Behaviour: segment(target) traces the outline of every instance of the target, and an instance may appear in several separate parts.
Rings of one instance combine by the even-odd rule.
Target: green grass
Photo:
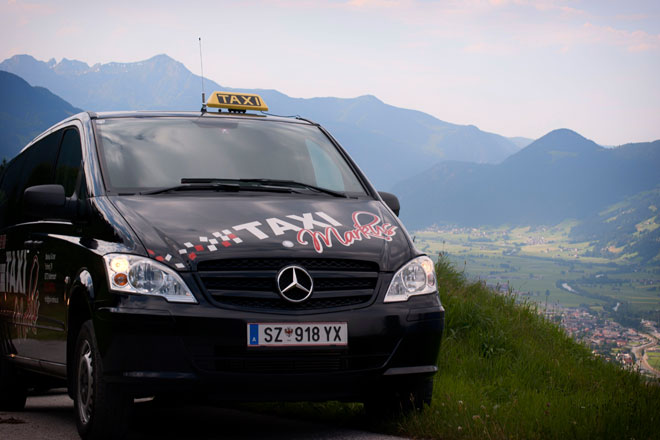
[[[657,370],[660,370],[660,352],[648,352],[648,362],[651,366]]]
[[[468,281],[445,256],[441,256],[436,267],[439,283],[439,292],[446,311],[446,329],[438,362],[439,372],[435,378],[433,404],[422,412],[378,425],[371,424],[365,419],[361,404],[315,403],[260,405],[256,409],[310,419],[416,438],[447,439],[641,439],[660,438],[660,383],[647,381],[640,375],[593,357],[587,348],[573,341],[557,326],[543,319],[532,304],[517,304],[512,296],[496,294],[482,283]]]
[[[437,266],[441,297],[447,312],[446,333],[438,363],[440,371],[435,380],[433,406],[422,413],[403,419],[399,426],[399,433],[424,438],[564,439],[569,438],[660,438],[657,425],[660,420],[660,386],[648,384],[640,375],[593,357],[587,349],[572,340],[558,327],[544,320],[530,304],[517,305],[512,297],[495,294],[479,282],[469,282],[456,272],[447,259],[441,257]]]

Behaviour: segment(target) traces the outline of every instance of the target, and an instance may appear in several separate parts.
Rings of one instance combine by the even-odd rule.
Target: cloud
[[[629,14],[618,14],[614,17],[618,20],[631,21],[636,21],[645,20],[651,18],[649,14],[643,13],[633,13]]]
[[[511,45],[494,43],[485,42],[481,41],[482,42],[473,43],[468,45],[463,48],[463,52],[471,54],[490,55],[510,55],[515,53],[516,51]]]
[[[69,26],[64,26],[59,28],[55,33],[59,36],[69,36],[78,35],[82,34],[83,31],[81,27],[74,25],[67,25]]]
[[[410,5],[409,1],[392,0],[350,0],[345,3],[350,7],[365,8],[393,8]]]
[[[585,16],[589,14],[585,10],[579,9],[565,5],[566,1],[557,1],[553,2],[524,2],[528,6],[534,7],[536,10],[544,12],[558,12],[565,16]]]
[[[7,4],[12,12],[18,12],[32,14],[47,15],[51,15],[55,13],[56,9],[51,5],[40,3],[33,3],[21,1],[13,0],[8,0]]]
[[[40,20],[44,17],[50,17],[58,11],[52,6],[47,4],[25,2],[18,0],[8,0],[4,3],[0,4],[0,17],[3,29],[2,30],[6,31],[10,28],[24,28]]]
[[[583,25],[584,34],[583,35],[585,43],[602,43],[626,48],[629,52],[643,52],[660,50],[660,34],[650,34],[643,30],[628,31],[619,29],[609,26],[599,26],[588,22]]]
[[[121,38],[125,37],[130,34],[130,33],[129,29],[125,26],[120,26],[113,29],[112,28],[111,35],[115,38]]]
[[[532,9],[540,13],[536,15],[530,13],[528,2],[521,0],[494,0],[496,7],[514,4],[516,8],[508,9],[502,16],[495,13],[496,19],[489,15],[475,23],[470,20],[455,25],[475,30],[463,33],[467,43],[462,47],[465,53],[508,55],[528,49],[556,49],[558,53],[567,53],[573,49],[594,46],[616,48],[635,53],[656,51],[660,50],[660,34],[640,29],[621,29],[626,25],[615,18],[590,13],[561,5],[564,2],[534,3]],[[497,20],[505,20],[502,24],[498,24]],[[593,20],[584,19],[592,15]]]

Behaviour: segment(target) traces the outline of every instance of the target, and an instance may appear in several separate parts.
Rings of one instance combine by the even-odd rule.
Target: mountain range
[[[306,99],[290,97],[277,91],[268,89],[250,90],[241,90],[260,94],[269,106],[272,113],[283,115],[299,115],[317,121],[329,129],[379,189],[388,189],[395,182],[419,173],[440,160],[456,160],[480,163],[498,163],[521,148],[528,140],[521,138],[510,139],[496,134],[484,132],[471,125],[458,125],[445,122],[425,113],[391,106],[370,95],[347,99],[326,97]],[[142,62],[97,64],[92,66],[80,61],[64,59],[59,62],[38,60],[28,55],[16,55],[0,63],[0,69],[18,75],[32,85],[45,87],[78,108],[94,111],[133,110],[198,110],[201,106],[201,78],[191,72],[181,63],[165,55],[158,55]],[[207,79],[205,83],[207,92],[232,89]]]
[[[0,101],[3,105],[0,109],[0,159],[5,158],[9,159],[15,155],[34,137],[53,124],[69,116],[81,111],[43,87],[33,87],[20,77],[4,71],[0,71]]]
[[[660,185],[660,141],[624,145],[616,148],[604,148],[568,129],[558,129],[547,134],[499,164],[481,164],[443,160],[422,173],[397,184],[393,190],[402,200],[402,217],[411,228],[422,227],[435,223],[458,224],[469,226],[510,224],[515,225],[553,225],[568,219],[584,219],[643,191],[649,191]]]
[[[322,123],[333,133],[379,189],[390,189],[400,197],[402,218],[410,229],[424,228],[434,224],[454,224],[466,226],[497,225],[554,225],[569,219],[579,220],[571,232],[574,239],[596,243],[594,252],[607,257],[607,249],[618,249],[646,260],[657,258],[660,251],[660,230],[656,212],[660,204],[660,141],[622,145],[614,148],[604,148],[569,129],[555,130],[532,142],[524,138],[508,138],[484,132],[473,126],[463,126],[441,121],[425,113],[393,107],[369,95],[350,99],[330,98],[297,99],[289,97],[276,90],[244,90],[259,93],[274,113],[304,116]],[[14,156],[30,138],[53,123],[79,111],[77,107],[97,111],[124,109],[199,109],[199,79],[181,64],[162,54],[140,63],[113,63],[92,66],[72,60],[42,62],[26,55],[13,57],[0,63],[0,70],[12,71],[27,81],[7,72],[0,71],[0,97],[4,105],[0,117],[0,154],[6,157]],[[207,80],[208,90],[229,89]]]

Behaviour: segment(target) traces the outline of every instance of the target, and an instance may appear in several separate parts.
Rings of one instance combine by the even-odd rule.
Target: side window
[[[8,164],[5,170],[0,189],[0,228],[4,228],[15,224],[17,219],[19,194],[19,185],[22,175],[22,170],[24,162],[25,153],[17,157]]]
[[[54,183],[60,184],[65,188],[65,196],[70,197],[74,194],[82,160],[81,143],[78,131],[74,129],[67,129],[63,136],[55,172],[55,179]]]
[[[53,183],[54,170],[54,166],[57,156],[61,132],[56,132],[44,138],[30,147],[25,153],[25,163],[23,171],[23,179],[20,196],[21,198],[25,189],[33,186]]]
[[[58,131],[47,136],[37,142],[31,146],[22,154],[24,162],[22,168],[21,175],[16,194],[15,201],[11,203],[10,208],[15,211],[10,214],[13,218],[13,223],[23,222],[29,219],[23,215],[23,196],[25,189],[38,185],[53,184],[55,163],[57,157],[62,131]]]

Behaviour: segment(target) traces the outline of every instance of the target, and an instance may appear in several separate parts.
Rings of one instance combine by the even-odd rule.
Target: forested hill
[[[471,125],[458,125],[443,121],[423,112],[390,106],[373,96],[367,95],[347,99],[329,97],[306,99],[290,97],[275,90],[242,90],[261,94],[269,106],[271,113],[283,115],[299,115],[316,121],[327,127],[349,152],[373,183],[381,189],[388,189],[396,182],[419,173],[432,164],[442,160],[458,160],[482,163],[499,163],[526,143],[524,139],[511,140],[496,134],[484,132]],[[91,66],[77,60],[39,61],[28,55],[17,55],[0,63],[0,69],[19,75],[34,86],[46,87],[77,107],[93,111],[128,110],[199,110],[201,106],[200,86],[201,78],[193,74],[181,63],[165,55],[158,55],[143,61],[131,63],[110,63]],[[207,78],[205,82],[207,94],[215,90],[232,90]],[[269,82],[264,77],[264,87]]]
[[[21,78],[8,72],[0,71],[0,101],[3,105],[0,109],[0,160],[4,158],[9,159],[16,155],[32,138],[55,123],[69,116],[81,111],[43,87],[33,87]]]
[[[604,148],[570,130],[560,129],[549,133],[499,164],[495,165],[448,161],[439,163],[422,173],[396,186],[394,190],[405,203],[402,207],[402,217],[410,227],[415,228],[438,224],[459,224],[468,226],[509,224],[514,225],[554,225],[568,219],[586,219],[641,192],[652,190],[660,185],[660,141],[624,145],[616,148]]]

